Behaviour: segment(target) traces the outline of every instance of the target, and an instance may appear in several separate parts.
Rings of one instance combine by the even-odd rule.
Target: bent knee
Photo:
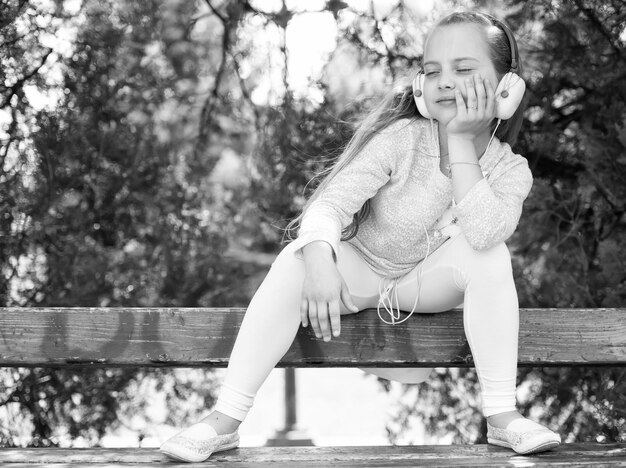
[[[301,287],[305,272],[305,265],[303,259],[298,257],[295,253],[296,249],[292,248],[292,244],[288,244],[280,251],[271,264],[268,272],[266,276],[266,280],[278,281],[284,284],[296,284]]]
[[[495,281],[512,276],[512,262],[510,252],[508,248],[504,242],[499,243],[487,249],[481,250],[476,250],[471,247],[464,235],[457,236],[457,248],[462,251],[458,252],[466,261],[464,262],[466,273],[470,275],[478,274],[482,277],[487,277]]]
[[[282,264],[286,262],[294,263],[299,262],[303,262],[304,258],[296,253],[295,243],[291,242],[284,247],[278,254],[275,258],[271,265]]]
[[[512,262],[510,252],[507,246],[503,242],[485,250],[477,251],[474,259],[475,269],[479,270],[480,274],[494,281],[502,280],[506,279],[512,275]]]

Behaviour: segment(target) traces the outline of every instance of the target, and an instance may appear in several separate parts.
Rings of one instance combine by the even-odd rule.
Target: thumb
[[[346,307],[347,308],[355,313],[359,311],[358,307],[354,304],[352,297],[345,283],[345,281],[342,281],[341,294],[341,299],[343,303]]]

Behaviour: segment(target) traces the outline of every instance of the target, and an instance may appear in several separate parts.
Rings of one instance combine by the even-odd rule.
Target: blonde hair
[[[419,115],[412,93],[412,88],[409,84],[388,92],[379,103],[367,115],[358,127],[343,151],[332,166],[318,174],[314,178],[324,178],[305,204],[300,214],[285,227],[283,241],[295,239],[294,232],[299,228],[303,217],[306,210],[332,180],[336,174],[349,164],[371,140],[376,134],[398,120],[408,118],[418,119]],[[371,202],[367,200],[362,207],[353,217],[353,222],[343,230],[341,240],[348,240],[355,236],[361,223],[368,217]]]

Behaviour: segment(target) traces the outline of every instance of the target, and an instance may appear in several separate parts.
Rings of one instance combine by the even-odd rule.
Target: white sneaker
[[[222,435],[218,435],[213,427],[205,423],[196,423],[188,428],[165,441],[160,447],[160,451],[169,457],[179,461],[190,462],[201,462],[207,460],[212,453],[223,451],[236,448],[239,444],[239,435],[237,431],[229,434]]]
[[[525,418],[518,418],[509,423],[505,429],[497,428],[487,423],[487,433],[488,443],[509,448],[520,454],[527,454],[541,452],[551,449],[557,446],[561,443],[561,439],[558,434],[537,423]]]

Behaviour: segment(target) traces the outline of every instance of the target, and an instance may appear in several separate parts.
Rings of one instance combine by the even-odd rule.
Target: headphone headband
[[[505,23],[490,15],[485,13],[482,13],[485,17],[491,21],[493,25],[500,28],[505,34],[509,42],[511,53],[511,59],[510,72],[516,72],[518,67],[518,50],[516,41],[509,27]]]

